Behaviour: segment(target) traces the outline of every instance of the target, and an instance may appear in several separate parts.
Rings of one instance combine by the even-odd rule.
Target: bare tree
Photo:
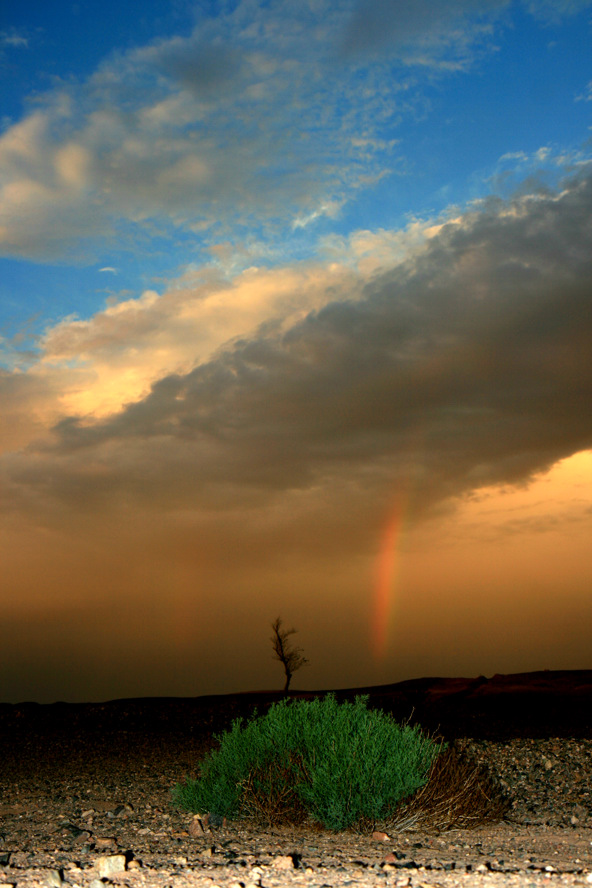
[[[290,647],[289,636],[295,634],[296,630],[292,629],[286,630],[282,628],[282,621],[279,617],[272,623],[273,635],[270,639],[274,652],[274,658],[278,660],[282,663],[286,678],[284,688],[284,693],[287,694],[293,673],[309,661],[302,654],[302,649]]]

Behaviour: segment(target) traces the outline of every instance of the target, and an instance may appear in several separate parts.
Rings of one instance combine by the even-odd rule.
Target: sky
[[[75,702],[151,696],[191,696],[283,687],[282,667],[271,657],[271,623],[280,616],[309,661],[293,678],[294,689],[360,687],[426,676],[479,676],[539,669],[592,669],[592,130],[592,1],[576,0],[115,0],[0,0],[0,620],[0,701]]]

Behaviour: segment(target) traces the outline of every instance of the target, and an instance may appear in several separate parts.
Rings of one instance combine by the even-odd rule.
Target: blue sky
[[[71,696],[118,695],[115,673],[130,675],[126,693],[185,692],[197,637],[213,657],[211,641],[226,633],[229,614],[242,614],[254,637],[281,609],[323,650],[324,613],[343,608],[343,636],[353,644],[360,624],[368,623],[358,660],[360,683],[414,674],[579,666],[588,641],[581,635],[585,528],[589,530],[590,368],[592,4],[589,0],[296,0],[73,2],[2,4],[0,28],[0,406],[6,422],[0,437],[0,487],[10,585],[0,595],[0,609],[23,644],[40,643],[41,626],[56,626],[57,637],[100,613],[107,647]],[[477,507],[517,487],[531,490],[529,503],[510,501],[524,561],[509,561],[467,614],[456,658],[426,630],[432,656],[400,646],[400,633],[429,612],[444,617],[475,583],[469,549],[511,535],[501,506]],[[550,589],[539,611],[541,649],[505,650],[503,623],[483,641],[484,663],[473,643],[477,622],[522,616],[555,572],[563,533],[575,547],[567,594],[573,618],[547,663],[540,662],[561,603]],[[130,649],[151,651],[150,683],[141,686],[142,668],[118,662],[121,621],[139,605],[154,621],[155,642],[138,630]],[[23,665],[10,693],[52,698],[70,680],[71,666],[61,648],[44,677]],[[409,567],[375,587],[384,524],[409,531]],[[429,599],[427,575],[413,557],[427,542],[432,552],[450,544],[459,557],[449,569],[450,588]],[[357,681],[336,642],[310,680],[317,685]],[[218,679],[201,690],[233,689],[234,671],[219,664]],[[197,587],[210,622],[186,616]],[[253,653],[250,684],[270,682]],[[169,653],[179,632],[177,660]]]
[[[365,4],[103,3],[10,4],[2,20],[3,140],[24,126],[32,159],[6,149],[3,163],[7,186],[49,188],[52,193],[8,201],[2,249],[2,328],[8,366],[15,335],[38,333],[64,316],[88,317],[103,306],[108,295],[138,295],[150,285],[160,292],[189,265],[210,263],[212,247],[221,242],[247,251],[242,264],[270,264],[323,254],[323,240],[332,233],[344,237],[360,229],[404,228],[410,219],[433,217],[492,193],[506,193],[530,175],[555,184],[568,165],[590,155],[590,6],[586,3],[437,2],[411,5],[373,1]],[[108,168],[119,162],[123,178],[130,177],[137,161],[137,178],[118,199]],[[75,173],[56,181],[55,163],[61,149]],[[168,103],[167,115],[148,127],[145,118],[163,111]]]

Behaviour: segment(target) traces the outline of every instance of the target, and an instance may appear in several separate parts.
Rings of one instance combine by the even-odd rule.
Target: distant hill
[[[504,739],[512,737],[592,737],[592,670],[571,670],[567,671],[545,671],[472,678],[426,678],[345,692],[345,696],[357,693],[368,693],[372,705],[393,713],[398,719],[410,717],[430,730],[438,730],[448,737],[467,736],[494,739]]]
[[[333,691],[339,700],[352,699],[359,694],[368,694],[370,705],[392,713],[399,720],[409,720],[449,739],[462,736],[498,740],[520,737],[573,737],[592,738],[592,670],[546,671],[472,678],[428,677],[379,686],[342,689]],[[283,696],[280,692],[259,691],[215,696],[120,699],[102,703],[0,704],[0,733],[32,731],[37,734],[54,734],[64,729],[72,733],[105,731],[109,734],[173,736],[180,741],[183,737],[210,736],[228,728],[236,717],[248,718],[256,707],[259,713]],[[328,693],[328,691],[293,691],[289,697],[310,699]]]

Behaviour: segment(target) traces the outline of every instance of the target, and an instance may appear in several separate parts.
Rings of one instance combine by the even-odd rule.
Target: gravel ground
[[[10,729],[0,736],[0,886],[76,886],[96,888],[108,884],[151,887],[196,885],[202,888],[273,888],[284,885],[336,888],[340,886],[419,888],[473,885],[531,888],[544,884],[592,886],[592,739],[515,739],[502,742],[464,739],[457,742],[490,771],[502,785],[511,802],[504,822],[467,830],[377,834],[329,833],[312,828],[260,827],[244,823],[210,826],[191,814],[173,809],[169,790],[186,773],[193,773],[207,745],[199,732],[176,738],[173,732],[144,736],[138,731],[87,734],[74,720],[55,729],[19,727],[18,717],[12,711]]]
[[[511,820],[526,826],[577,827],[592,829],[592,741],[587,739],[538,739],[516,739],[501,743],[482,740],[471,740],[460,743],[460,747],[467,747],[477,761],[485,765],[492,774],[496,775],[504,791],[511,801],[511,806],[508,816]]]

